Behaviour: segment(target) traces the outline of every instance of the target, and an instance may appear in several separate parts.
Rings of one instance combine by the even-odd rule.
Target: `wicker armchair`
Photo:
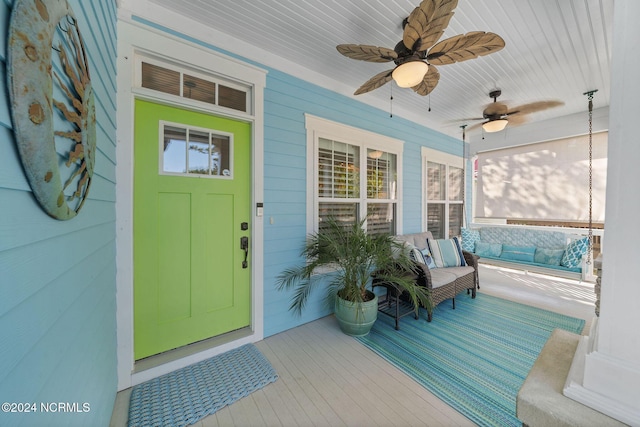
[[[416,262],[415,279],[418,285],[427,287],[430,291],[432,303],[434,308],[443,301],[451,299],[453,309],[455,309],[455,296],[464,291],[476,298],[476,289],[479,289],[478,266],[478,257],[470,252],[462,251],[468,267],[455,267],[439,268],[431,270],[424,264]],[[386,314],[396,317],[396,330],[398,318],[409,313],[401,311],[393,302],[406,298],[391,285],[379,283],[374,274],[373,281],[373,286],[384,286],[387,290],[386,299],[383,299],[389,308],[393,306],[394,310],[387,310]],[[430,232],[419,233],[396,236],[397,240],[409,243],[421,249],[426,248],[426,238],[433,238]],[[432,321],[432,313],[428,313],[428,321]],[[380,312],[385,312],[382,308]]]
[[[474,269],[473,279],[473,283],[460,283],[458,293],[466,286],[467,294],[471,293],[473,299],[476,297],[476,289],[480,289],[478,270],[478,263],[479,257],[472,253],[463,250],[463,255],[465,259],[466,264]]]
[[[416,278],[417,284],[427,287],[430,291],[432,302],[434,308],[443,301],[451,299],[452,303],[452,309],[455,309],[455,297],[458,292],[456,286],[457,279],[452,280],[449,274],[440,274],[445,272],[443,271],[431,270],[424,264],[420,263],[416,263],[417,268],[419,273]],[[427,321],[431,323],[432,317],[432,313],[428,313]]]

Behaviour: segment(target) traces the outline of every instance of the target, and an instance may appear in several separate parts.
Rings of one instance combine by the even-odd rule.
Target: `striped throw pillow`
[[[436,266],[439,268],[447,267],[466,266],[466,263],[463,256],[460,242],[458,237],[454,237],[451,239],[427,239],[427,246]]]

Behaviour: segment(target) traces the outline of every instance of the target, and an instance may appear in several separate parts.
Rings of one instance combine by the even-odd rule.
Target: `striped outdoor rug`
[[[521,426],[522,422],[516,418],[516,398],[519,390],[543,346],[555,328],[561,328],[574,333],[581,333],[584,326],[584,320],[558,314],[548,311],[478,293],[476,300],[462,294],[456,300],[456,310],[441,305],[435,310],[432,323],[426,322],[426,312],[422,311],[419,321],[410,316],[402,317],[399,331],[395,331],[393,318],[381,314],[369,335],[357,339],[410,376],[441,399],[477,424],[483,426]]]

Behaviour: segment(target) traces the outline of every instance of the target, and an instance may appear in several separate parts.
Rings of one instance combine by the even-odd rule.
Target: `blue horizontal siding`
[[[4,252],[45,240],[59,238],[104,224],[113,222],[112,201],[96,201],[91,203],[87,203],[82,212],[86,209],[87,215],[78,215],[74,221],[57,222],[57,226],[53,227],[50,221],[57,221],[51,218],[44,222],[37,209],[26,210],[19,216],[7,209],[0,210],[0,257],[5,256]],[[2,199],[12,206],[31,206],[39,209],[38,205],[29,193],[21,191],[5,192]],[[3,303],[3,292],[14,293],[11,289],[0,288],[0,308]],[[0,265],[0,271],[12,269],[10,265]]]
[[[388,113],[275,70],[269,70],[265,95],[265,199],[266,213],[265,230],[264,287],[265,336],[268,336],[307,322],[330,313],[324,304],[321,288],[312,293],[308,304],[300,318],[288,310],[293,291],[276,291],[275,286],[278,274],[285,269],[305,262],[299,255],[306,236],[306,205],[307,189],[305,112],[310,114],[405,141],[403,157],[403,208],[404,233],[421,231],[422,177],[421,152],[422,146],[462,155],[462,142],[398,117],[391,118]],[[274,224],[269,223],[270,216],[274,218]]]
[[[5,95],[0,98],[0,126],[7,128],[12,128],[10,112],[9,106],[10,102],[9,98]],[[4,90],[3,94],[5,94],[8,90],[6,83],[6,75],[5,62],[3,59],[2,63],[3,67],[0,67],[0,83]]]
[[[5,402],[77,402],[90,404],[90,411],[86,413],[26,414],[0,414],[0,425],[26,425],[105,426],[109,424],[116,392],[116,362],[115,251],[116,43],[116,3],[110,0],[70,0],[86,46],[95,100],[97,125],[96,133],[97,147],[94,173],[88,198],[78,216],[68,221],[60,221],[50,218],[36,202],[22,168],[12,130],[4,66],[0,68],[0,84],[3,95],[0,101],[0,204],[0,278],[0,356],[0,395]],[[0,21],[2,40],[0,59],[4,65],[9,15],[13,2],[8,0],[0,4]]]
[[[0,3],[0,25],[2,25],[2,28],[8,28],[10,16],[11,9],[7,5],[6,3]],[[4,62],[6,59],[7,34],[5,30],[0,33],[0,60]]]
[[[4,190],[9,189],[25,191],[31,191],[27,179],[24,174],[17,148],[13,141],[13,130],[0,126],[0,140],[3,141],[0,145],[0,175],[0,187]],[[9,206],[4,203],[1,206]]]

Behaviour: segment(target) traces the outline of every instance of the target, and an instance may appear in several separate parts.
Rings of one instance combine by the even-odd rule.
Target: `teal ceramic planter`
[[[356,303],[345,300],[336,296],[334,312],[340,327],[345,334],[352,336],[363,336],[368,334],[377,319],[378,311],[378,297],[376,294],[373,299],[369,301],[361,303]]]

